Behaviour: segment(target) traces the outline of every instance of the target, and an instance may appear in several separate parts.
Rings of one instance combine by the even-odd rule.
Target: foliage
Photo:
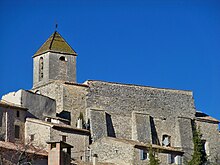
[[[160,163],[159,159],[155,156],[155,151],[153,151],[152,146],[152,144],[149,149],[149,165],[159,165]]]
[[[194,151],[192,157],[192,158],[188,163],[188,165],[202,165],[206,163],[207,161],[207,159],[206,154],[203,147],[202,136],[199,126],[198,129],[195,122],[194,121],[192,125],[193,129],[193,135]]]

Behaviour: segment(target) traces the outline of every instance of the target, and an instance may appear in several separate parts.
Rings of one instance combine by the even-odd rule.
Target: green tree
[[[159,160],[155,155],[155,151],[153,151],[152,146],[152,144],[149,149],[149,165],[159,165],[160,161]]]
[[[202,135],[199,127],[197,127],[195,122],[194,120],[192,125],[193,131],[193,137],[194,149],[193,153],[192,158],[188,163],[188,165],[202,165],[206,163],[207,161],[206,153],[205,153],[203,144],[202,139]]]

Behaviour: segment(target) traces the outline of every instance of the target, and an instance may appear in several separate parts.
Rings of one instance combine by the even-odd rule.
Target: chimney
[[[98,156],[99,155],[95,154],[93,156],[93,165],[97,165],[98,163]]]
[[[47,142],[48,146],[48,165],[70,165],[71,161],[71,148],[73,148],[74,147],[62,141],[58,141],[60,142]]]

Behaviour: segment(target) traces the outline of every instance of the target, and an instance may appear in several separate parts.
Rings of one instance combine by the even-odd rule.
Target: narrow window
[[[183,156],[178,155],[176,156],[175,157],[175,164],[178,165],[182,165],[183,164],[182,157]]]
[[[15,138],[19,139],[20,137],[20,127],[17,125],[15,125]]]
[[[62,136],[62,141],[65,142],[66,142],[67,136],[63,135]]]
[[[30,140],[31,142],[34,141],[34,134],[30,135]]]
[[[140,150],[140,159],[143,160],[147,160],[148,158],[148,154],[146,150]]]
[[[20,117],[20,111],[17,111],[16,114],[17,117]]]
[[[170,141],[171,137],[167,135],[163,135],[162,141],[162,145],[167,147],[170,146],[171,146]]]
[[[43,57],[40,57],[39,64],[39,80],[41,81],[42,80],[44,75],[43,74]]]
[[[171,154],[168,154],[167,157],[167,163],[170,164],[174,163],[175,161],[175,156]]]

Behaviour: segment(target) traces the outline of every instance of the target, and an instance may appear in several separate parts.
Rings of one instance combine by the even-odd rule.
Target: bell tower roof
[[[55,31],[47,40],[38,50],[34,55],[33,57],[35,57],[42,54],[47,52],[51,52],[65,54],[77,56],[77,54],[71,47],[57,31]]]

